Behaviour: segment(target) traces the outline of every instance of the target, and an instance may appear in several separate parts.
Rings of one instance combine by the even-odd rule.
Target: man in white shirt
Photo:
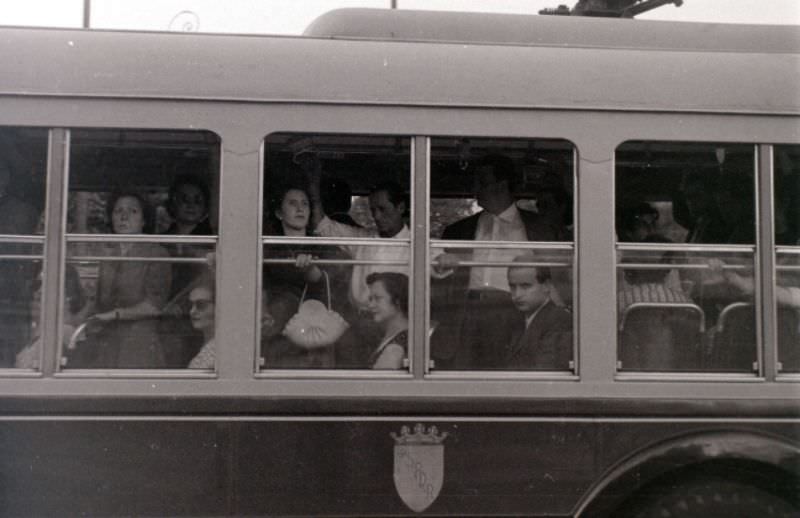
[[[517,314],[510,296],[505,267],[485,267],[457,268],[461,260],[488,262],[509,262],[521,252],[516,249],[476,249],[466,254],[453,251],[439,255],[434,261],[433,275],[439,280],[434,287],[435,298],[431,303],[432,319],[440,322],[432,342],[432,354],[437,368],[452,369],[488,369],[501,367],[503,363],[503,349],[511,340],[511,321]],[[447,240],[506,241],[560,241],[563,233],[555,226],[544,221],[535,213],[519,209],[512,195],[515,177],[514,164],[509,157],[498,154],[490,154],[477,161],[474,167],[476,198],[483,211],[447,226],[441,238]]]
[[[405,221],[408,204],[405,190],[394,182],[383,183],[374,188],[369,196],[370,210],[376,225],[376,230],[344,224],[329,218],[324,212],[321,200],[320,186],[321,168],[315,158],[306,168],[310,175],[309,189],[312,206],[312,224],[316,235],[327,237],[354,238],[385,238],[398,240],[398,244],[354,245],[343,246],[353,259],[364,263],[353,265],[350,280],[348,297],[357,314],[349,316],[351,329],[341,342],[337,352],[337,367],[364,367],[371,347],[380,337],[380,332],[374,324],[368,311],[369,290],[366,279],[372,272],[395,272],[409,275],[410,231]]]

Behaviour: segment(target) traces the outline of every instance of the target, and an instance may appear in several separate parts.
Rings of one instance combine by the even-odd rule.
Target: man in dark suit
[[[511,319],[516,313],[510,297],[504,266],[493,267],[484,265],[511,261],[521,251],[510,249],[478,247],[474,249],[453,249],[434,258],[431,314],[439,324],[432,338],[432,357],[438,369],[488,369],[503,368],[502,349],[510,341]],[[514,185],[514,165],[509,156],[490,154],[476,162],[473,169],[477,202],[483,210],[476,214],[456,222],[445,228],[442,238],[447,240],[506,241],[560,241],[563,234],[558,228],[543,220],[535,213],[517,208],[512,194]],[[458,267],[463,260],[484,263],[471,267]]]
[[[572,315],[565,309],[556,305],[551,299],[552,287],[550,268],[522,265],[508,268],[508,281],[512,302],[524,317],[524,322],[519,322],[512,332],[512,337],[505,351],[503,364],[506,368],[516,370],[565,370],[570,368],[569,363],[572,357]],[[536,261],[532,254],[517,256],[514,261],[520,263]]]

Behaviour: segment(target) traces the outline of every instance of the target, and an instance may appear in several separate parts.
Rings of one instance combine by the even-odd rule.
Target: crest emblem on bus
[[[428,428],[421,424],[415,424],[413,431],[407,426],[402,426],[400,434],[390,433],[395,440],[394,453],[394,482],[399,496],[410,509],[416,512],[421,512],[425,510],[436,500],[443,485],[444,471],[444,447],[443,442],[449,433],[443,431],[440,435],[435,425]]]

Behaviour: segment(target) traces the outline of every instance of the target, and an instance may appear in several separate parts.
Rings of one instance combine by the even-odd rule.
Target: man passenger
[[[501,262],[510,261],[520,253],[518,249],[475,249],[469,256],[452,251],[439,255],[434,261],[433,274],[438,280],[433,289],[436,293],[436,303],[431,305],[432,317],[440,322],[432,342],[432,355],[439,366],[446,368],[496,368],[502,365],[502,347],[510,341],[511,323],[508,318],[515,313],[508,287],[504,268],[492,267],[457,268],[460,261]],[[475,176],[475,197],[483,211],[446,226],[441,239],[452,240],[503,241],[558,241],[563,237],[557,227],[545,221],[536,213],[517,208],[513,194],[515,174],[513,161],[505,155],[490,154],[477,161],[473,169]]]
[[[396,264],[354,264],[350,279],[349,299],[357,314],[344,316],[353,325],[339,343],[343,345],[337,348],[337,367],[366,367],[366,361],[372,348],[380,338],[381,332],[373,323],[369,309],[369,289],[366,277],[375,272],[396,272],[409,276],[409,244],[398,246],[375,246],[357,245],[343,246],[353,259],[367,263],[380,261],[400,263]],[[309,176],[309,190],[312,206],[312,223],[315,235],[327,237],[410,239],[410,231],[405,219],[408,206],[406,191],[395,182],[384,182],[373,188],[369,195],[370,210],[376,226],[376,230],[345,224],[331,219],[325,214],[320,189],[321,168],[317,158],[309,156],[302,165]]]
[[[520,322],[513,330],[512,337],[505,351],[503,364],[507,369],[522,370],[569,370],[569,362],[572,356],[572,317],[568,311],[554,303],[551,296],[554,290],[550,269],[546,267],[535,267],[522,265],[508,268],[507,275],[512,302],[516,308],[524,317],[524,323]],[[514,262],[522,263],[535,261],[533,254],[524,254],[514,258]]]

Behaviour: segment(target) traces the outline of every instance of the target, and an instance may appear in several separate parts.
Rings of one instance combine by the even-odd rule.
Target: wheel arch
[[[766,467],[765,472],[777,472],[785,476],[786,483],[795,487],[800,483],[800,447],[786,438],[748,430],[744,431],[712,431],[688,434],[650,445],[633,453],[606,470],[599,479],[584,495],[579,502],[573,515],[579,517],[592,517],[613,516],[614,511],[626,500],[643,488],[673,473],[700,473],[718,466],[735,464]],[[753,475],[747,482],[758,484],[760,476]]]

